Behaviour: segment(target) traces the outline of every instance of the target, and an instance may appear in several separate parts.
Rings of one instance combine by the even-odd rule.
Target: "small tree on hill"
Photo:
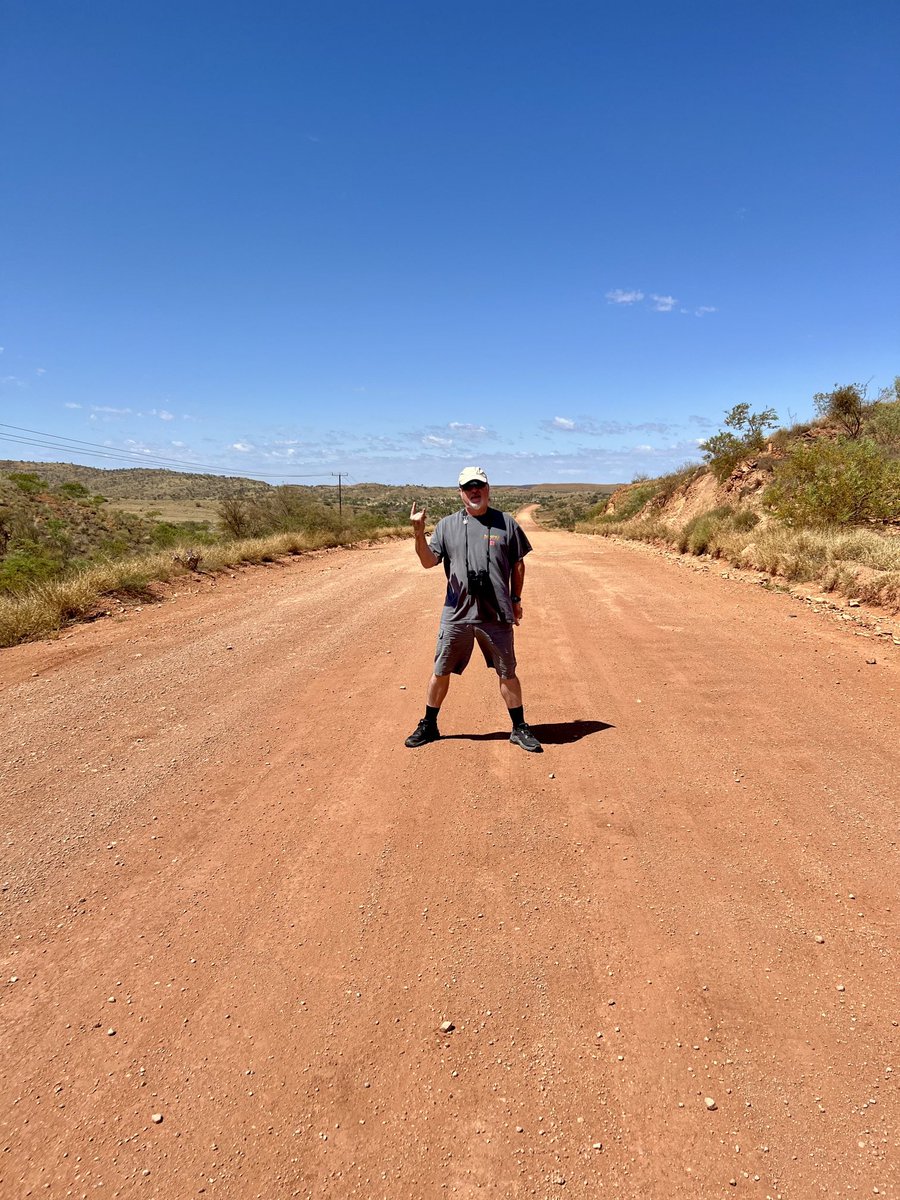
[[[765,431],[776,426],[778,420],[777,413],[771,408],[755,413],[750,411],[749,403],[741,403],[733,407],[724,418],[725,429],[712,436],[700,445],[700,449],[706,458],[713,472],[720,481],[728,477],[740,461],[763,450],[765,446]]]
[[[857,438],[861,432],[866,404],[866,385],[851,384],[843,386],[836,385],[830,393],[816,393],[813,398],[816,410],[820,417],[838,424],[851,439]]]

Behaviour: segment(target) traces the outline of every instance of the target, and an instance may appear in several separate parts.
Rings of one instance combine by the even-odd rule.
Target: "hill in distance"
[[[91,467],[78,464],[0,460],[0,474],[35,473],[54,488],[66,483],[80,483],[90,491],[114,501],[197,501],[258,496],[273,490],[274,485],[245,477],[194,473],[162,469],[136,468],[112,469]],[[342,488],[349,501],[362,502],[364,497],[376,498],[400,492],[455,493],[457,489],[408,484],[402,485],[367,483],[355,483]],[[613,492],[620,484],[567,483],[496,485],[494,491],[533,493]],[[331,497],[337,494],[337,484],[301,485],[314,493]]]
[[[66,483],[80,483],[93,493],[102,495],[111,500],[216,500],[234,497],[246,497],[263,494],[271,490],[271,485],[248,478],[141,468],[107,469],[68,463],[33,462],[0,460],[0,474],[21,473],[34,473],[54,488]]]

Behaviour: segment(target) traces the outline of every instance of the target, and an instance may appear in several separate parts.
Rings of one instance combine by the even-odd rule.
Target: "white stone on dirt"
[[[163,1119],[163,1115],[160,1113],[154,1113],[151,1117],[152,1122],[156,1124],[162,1123]]]
[[[715,1099],[711,1097],[706,1097],[704,1102],[707,1110],[712,1111],[716,1110],[717,1106]]]
[[[816,935],[814,941],[819,944],[824,944],[825,938],[821,935]]]
[[[448,1033],[453,1031],[455,1027],[453,1023],[448,1020],[446,1020],[441,1023],[440,1027],[440,1032],[444,1033]]]

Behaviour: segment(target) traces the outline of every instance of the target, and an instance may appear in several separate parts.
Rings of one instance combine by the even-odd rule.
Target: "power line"
[[[137,451],[117,450],[101,444],[72,439],[49,433],[10,425],[0,422],[0,430],[13,430],[15,433],[0,433],[0,441],[29,446],[60,450],[107,460],[147,465],[166,469],[179,468],[187,472],[227,475],[221,466],[189,462]],[[260,472],[244,473],[239,477],[261,479],[319,479],[334,472],[323,471],[315,474],[292,474],[276,472]],[[50,441],[22,437],[21,434],[31,434],[40,439],[54,439]]]

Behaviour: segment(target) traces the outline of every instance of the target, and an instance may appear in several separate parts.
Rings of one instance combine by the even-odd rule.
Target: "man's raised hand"
[[[417,502],[414,501],[411,507],[410,518],[414,528],[414,532],[424,532],[424,524],[427,509],[424,505],[421,510],[417,509]]]

